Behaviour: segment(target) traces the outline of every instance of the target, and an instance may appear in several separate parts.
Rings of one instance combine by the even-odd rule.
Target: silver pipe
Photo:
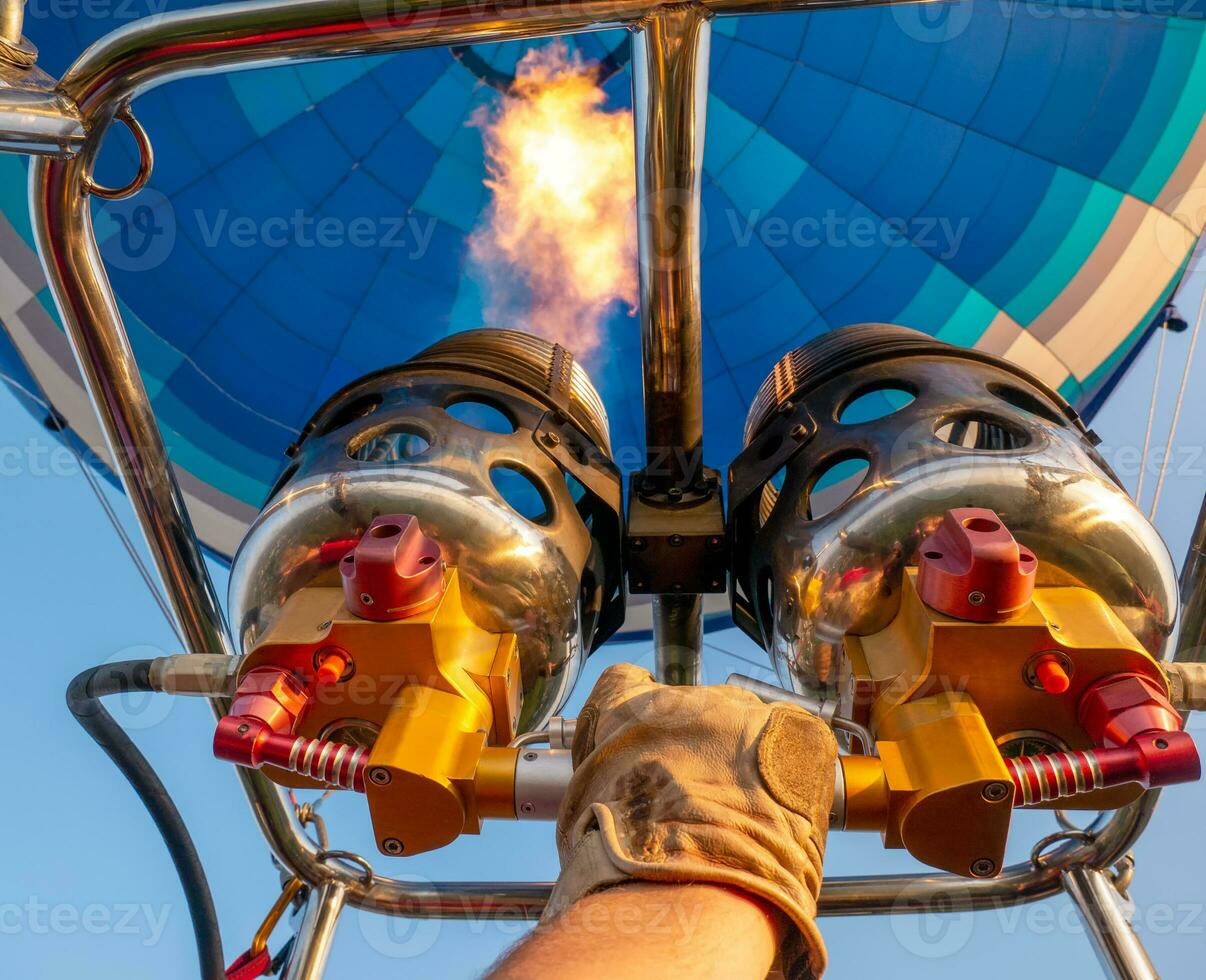
[[[654,642],[655,676],[661,683],[679,685],[688,684],[693,685],[702,683],[702,654],[703,632],[702,595],[667,594],[653,597],[652,611]]]
[[[1206,498],[1204,498],[1181,571],[1180,582],[1181,614],[1175,659],[1181,661],[1201,662],[1206,658]]]
[[[120,102],[174,78],[312,60],[386,53],[415,47],[470,44],[545,37],[632,25],[648,15],[660,16],[665,9],[655,0],[497,0],[487,5],[474,0],[300,0],[249,0],[163,14],[140,19],[109,34],[88,48],[61,80],[62,90],[87,103],[89,116],[95,104]],[[697,6],[717,15],[739,15],[841,7],[868,7],[930,0],[705,0]]]
[[[338,882],[328,882],[312,891],[306,904],[287,972],[288,980],[322,980],[339,918],[345,904],[347,895],[346,887]]]
[[[646,451],[645,480],[661,490],[676,488],[679,492],[694,483],[701,473],[703,445],[702,338],[700,299],[700,211],[711,14],[700,4],[663,7],[643,20],[634,38],[632,58],[637,174],[639,266]],[[655,674],[662,683],[695,684],[702,679],[702,598],[698,595],[661,595],[653,599]]]
[[[702,465],[703,414],[700,287],[700,214],[711,14],[700,3],[662,8],[642,21],[633,41],[632,64],[636,151],[640,295],[647,458],[646,478],[663,488],[693,484]]]
[[[1158,980],[1158,974],[1123,908],[1121,898],[1110,879],[1104,872],[1081,866],[1074,866],[1063,873],[1063,886],[1084,918],[1092,944],[1104,971],[1116,980]]]

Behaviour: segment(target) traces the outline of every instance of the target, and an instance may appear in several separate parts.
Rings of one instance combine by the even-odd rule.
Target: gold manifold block
[[[442,595],[429,609],[404,618],[375,622],[350,612],[341,588],[305,588],[290,596],[268,633],[246,657],[240,674],[265,666],[284,668],[307,680],[315,676],[321,663],[336,655],[348,664],[335,682],[311,686],[312,696],[293,728],[294,735],[371,747],[365,788],[378,847],[390,855],[414,854],[444,846],[462,833],[479,833],[483,816],[513,816],[513,780],[517,751],[506,747],[513,738],[521,705],[520,667],[515,634],[492,634],[472,623],[464,610],[456,567],[445,568]],[[280,785],[301,788],[320,787],[313,779],[269,766],[263,771]]]
[[[1026,609],[1009,620],[988,623],[952,618],[923,603],[918,593],[916,568],[904,576],[901,608],[889,627],[870,636],[846,636],[844,664],[839,686],[839,713],[871,729],[880,759],[844,757],[847,828],[881,830],[886,847],[903,847],[926,864],[965,875],[988,876],[1000,869],[1015,795],[1004,757],[1094,748],[1077,715],[1082,693],[1104,678],[1123,673],[1141,675],[1164,691],[1168,686],[1157,664],[1098,594],[1080,587],[1036,587]],[[1115,808],[1136,799],[1143,789],[1132,783],[1060,800],[1049,806],[1096,810]],[[1043,662],[1057,666],[1063,689],[1056,694],[1045,688],[1035,670]]]

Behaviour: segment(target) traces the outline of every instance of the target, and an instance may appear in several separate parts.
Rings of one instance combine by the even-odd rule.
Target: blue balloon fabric
[[[746,405],[779,355],[829,328],[860,321],[897,322],[1017,360],[1083,407],[1099,396],[1174,293],[1206,218],[1206,3],[1190,0],[1171,15],[1158,4],[964,2],[754,16],[714,21],[705,155],[703,295],[708,458],[722,467],[738,451]],[[485,319],[482,289],[466,272],[467,242],[489,201],[478,112],[495,104],[530,44],[506,43],[193,78],[147,93],[135,107],[156,148],[151,187],[130,201],[96,207],[96,227],[141,369],[203,540],[218,553],[229,554],[285,463],[282,453],[315,408],[343,384]],[[22,159],[0,157],[0,272],[10,347],[0,352],[5,371],[26,387],[42,390],[84,444],[101,443],[32,249]],[[642,445],[639,322],[618,304],[601,347],[585,361],[609,408],[615,447]],[[600,64],[609,108],[630,106],[629,35],[603,31],[567,41]],[[114,21],[29,22],[47,70],[60,71],[94,38],[119,25]],[[98,176],[121,184],[135,165],[132,144],[116,131],[107,140]]]

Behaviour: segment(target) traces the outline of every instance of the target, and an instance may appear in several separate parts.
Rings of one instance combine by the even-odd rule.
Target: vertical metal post
[[[335,931],[345,903],[347,888],[339,882],[330,881],[312,890],[305,908],[286,975],[289,980],[321,980],[328,960]]]
[[[702,682],[702,595],[662,595],[654,598],[653,614],[655,674],[659,681],[668,684],[698,684]]]
[[[659,8],[641,22],[634,39],[632,56],[637,173],[639,264],[647,454],[644,480],[658,490],[681,493],[701,476],[703,460],[702,330],[700,296],[700,212],[711,15],[702,5],[684,4]],[[698,683],[702,640],[702,601],[699,595],[662,595],[652,601],[658,679],[673,683]]]
[[[25,0],[0,0],[0,40],[16,43],[20,43],[23,35],[23,21]]]
[[[1158,980],[1158,974],[1124,911],[1121,898],[1108,876],[1103,872],[1084,865],[1076,865],[1063,872],[1062,881],[1064,889],[1073,900],[1085,921],[1095,951],[1106,974],[1118,980]]]
[[[1204,498],[1181,572],[1180,581],[1181,617],[1176,647],[1175,659],[1187,661],[1201,661],[1206,653],[1206,498]]]

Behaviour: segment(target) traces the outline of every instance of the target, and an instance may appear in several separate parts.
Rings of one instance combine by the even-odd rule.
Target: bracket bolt
[[[682,535],[678,534],[672,534],[668,540],[668,544],[672,547],[679,547],[684,543],[684,539]]]
[[[794,439],[798,441],[804,439],[807,434],[807,429],[803,424],[797,423],[791,427],[789,434]]]
[[[547,431],[540,437],[546,446],[551,447],[557,447],[561,442],[560,436],[556,433],[551,431]]]
[[[1009,793],[1009,787],[1003,782],[998,781],[987,784],[982,791],[982,795],[985,800],[989,802],[998,802],[1006,798]]]
[[[392,855],[399,855],[403,853],[404,847],[402,843],[399,839],[390,837],[383,840],[382,845],[382,850],[386,853]]]
[[[972,875],[976,877],[987,877],[991,875],[995,872],[996,868],[995,862],[987,858],[982,858],[974,861],[971,865],[970,870]]]
[[[986,597],[984,593],[979,591],[972,591],[967,598],[969,603],[974,606],[980,606],[986,601]]]
[[[388,769],[381,767],[375,767],[370,770],[369,777],[371,781],[378,785],[386,785],[391,782],[392,776]]]

